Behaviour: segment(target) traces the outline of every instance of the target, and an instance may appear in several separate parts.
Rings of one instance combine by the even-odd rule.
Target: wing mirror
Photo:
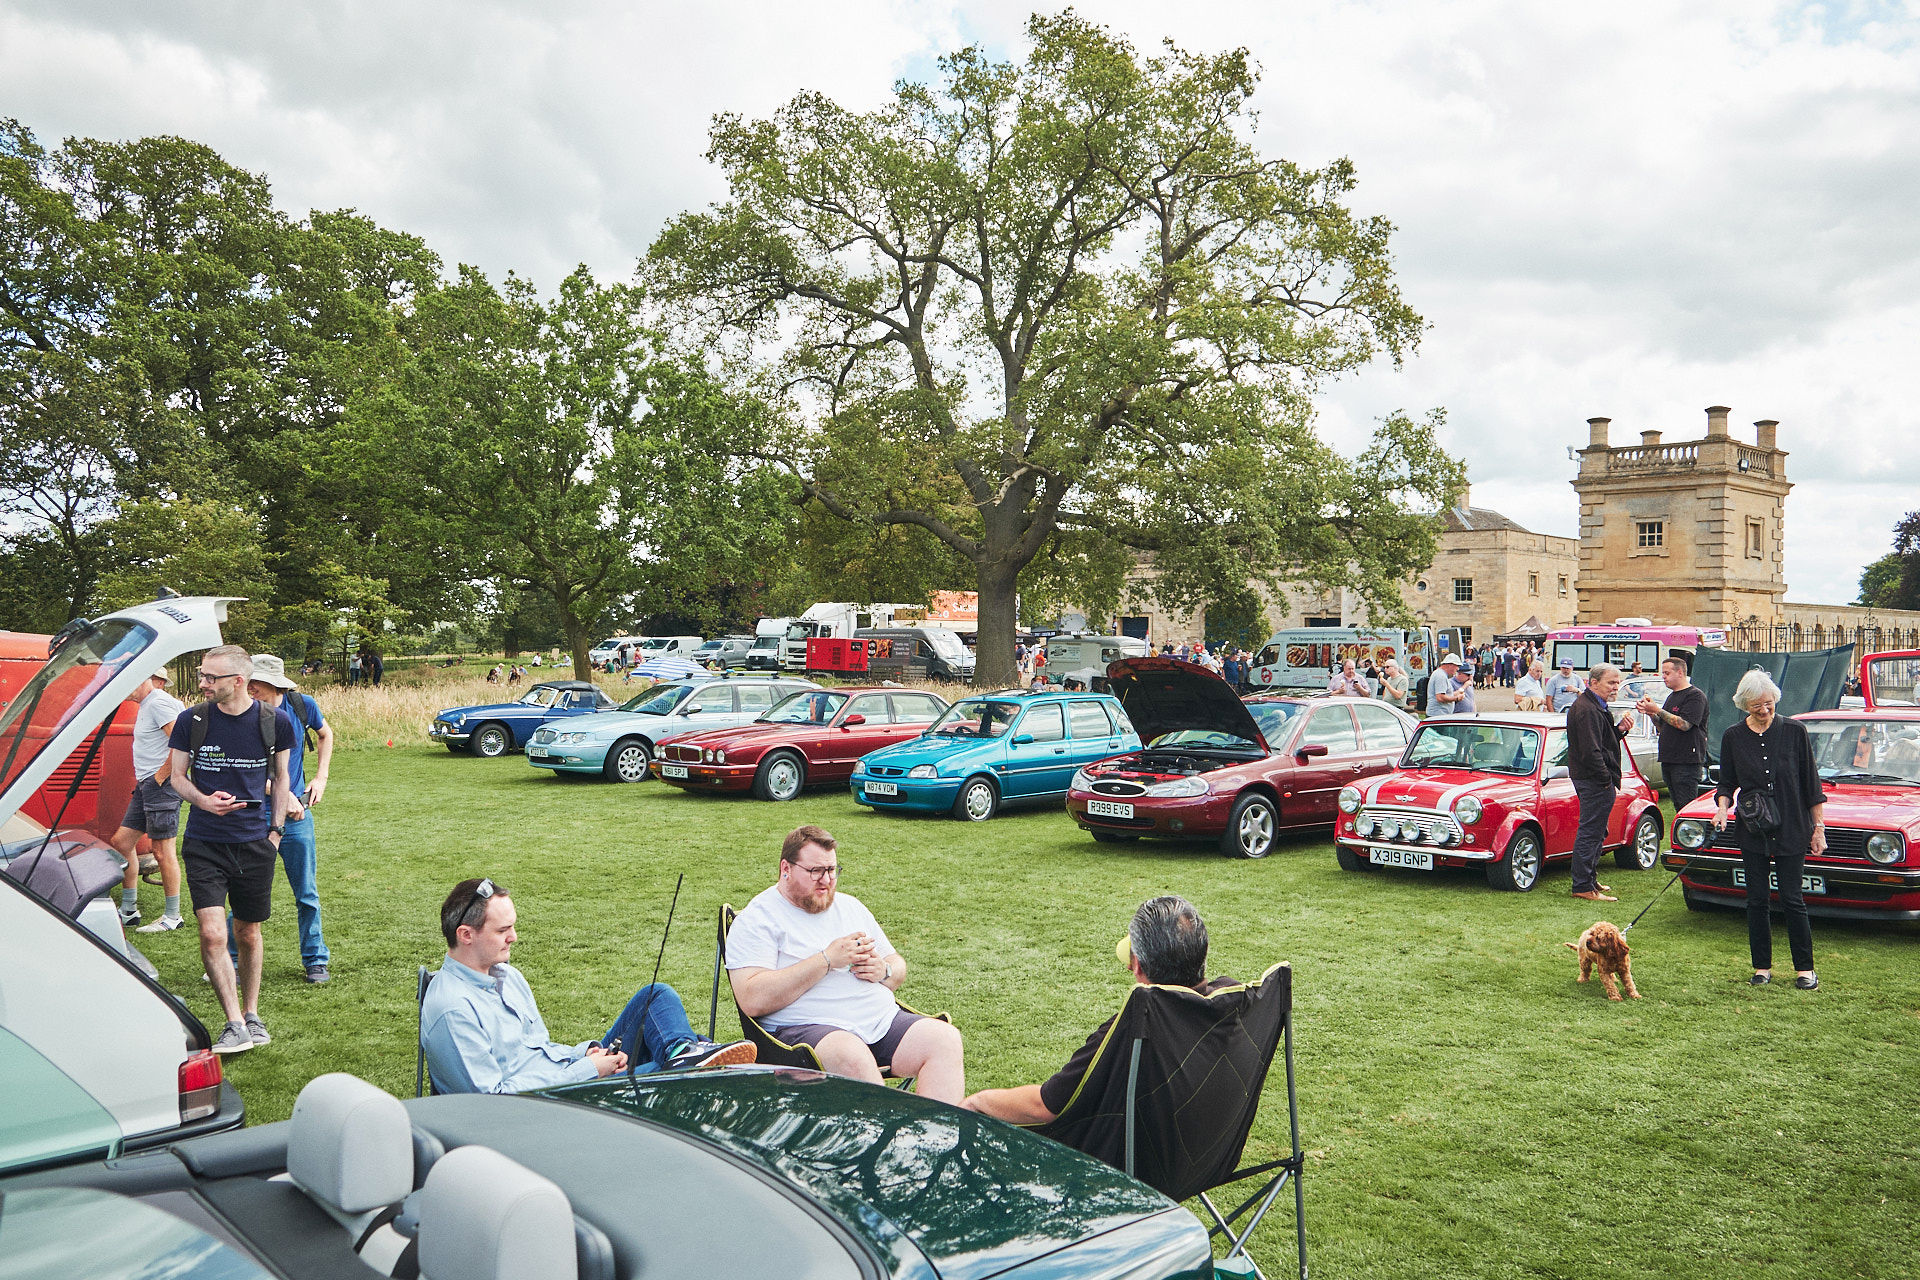
[[[1029,733],[1022,733],[1013,737],[1011,741],[1012,745],[1023,745],[1032,743],[1035,739],[1033,734]]]
[[[1311,758],[1322,757],[1329,754],[1328,744],[1320,743],[1303,744],[1296,752],[1296,757],[1303,760]]]
[[[846,729],[866,723],[866,716],[857,713],[847,716],[841,723],[841,728]]]
[[[1570,777],[1570,767],[1565,765],[1550,767],[1546,775],[1546,780],[1550,781]]]

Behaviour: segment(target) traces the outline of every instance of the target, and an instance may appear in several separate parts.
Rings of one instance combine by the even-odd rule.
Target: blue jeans
[[[666,1069],[674,1050],[697,1038],[678,995],[669,985],[656,983],[640,987],[599,1042],[606,1046],[616,1038],[620,1039],[622,1051],[628,1053],[638,1075]]]
[[[316,880],[317,858],[314,837],[314,819],[310,810],[303,819],[287,821],[278,852],[295,899],[302,967],[330,964],[330,953],[322,935],[321,912]],[[232,940],[231,916],[229,912],[229,950],[237,965],[237,952]]]

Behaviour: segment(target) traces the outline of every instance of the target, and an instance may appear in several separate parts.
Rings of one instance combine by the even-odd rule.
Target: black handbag
[[[1750,829],[1758,833],[1770,834],[1779,830],[1781,826],[1779,807],[1776,799],[1770,791],[1758,791],[1742,787],[1737,798],[1735,808],[1740,821]]]

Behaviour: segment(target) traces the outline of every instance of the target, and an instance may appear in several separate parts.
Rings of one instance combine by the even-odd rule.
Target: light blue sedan
[[[682,735],[710,729],[736,728],[752,722],[791,693],[819,686],[802,679],[697,678],[658,683],[614,710],[580,717],[536,731],[527,747],[527,760],[533,767],[574,774],[599,773],[612,782],[638,782],[648,777],[649,764],[661,744]]]
[[[867,754],[858,762],[850,781],[855,801],[878,810],[948,811],[961,820],[984,821],[994,816],[1002,804],[1051,800],[1064,796],[1077,769],[1092,762],[1140,748],[1140,739],[1117,700],[1112,695],[1088,693],[1030,693],[1011,690],[967,698],[955,703],[924,735]]]

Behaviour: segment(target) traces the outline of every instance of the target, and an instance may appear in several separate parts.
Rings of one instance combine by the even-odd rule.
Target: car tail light
[[[182,1124],[203,1119],[215,1114],[219,1108],[219,1094],[223,1077],[219,1058],[209,1049],[191,1053],[178,1069],[178,1092]]]

